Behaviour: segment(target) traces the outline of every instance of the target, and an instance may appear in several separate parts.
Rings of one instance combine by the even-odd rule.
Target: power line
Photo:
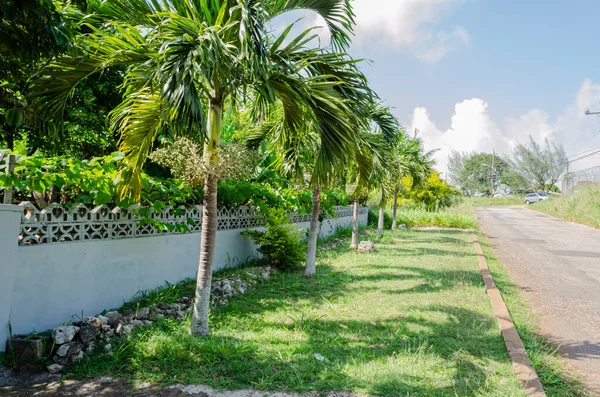
[[[598,149],[600,149],[600,146],[597,147],[583,151],[583,152],[573,155],[567,156],[567,158],[569,158],[579,156],[587,153],[588,152]]]
[[[596,150],[596,151],[580,157],[575,159],[569,160],[565,162],[554,166],[552,169],[560,167],[566,165],[568,165],[573,162],[578,161],[596,154],[599,153],[600,153],[600,150]]]

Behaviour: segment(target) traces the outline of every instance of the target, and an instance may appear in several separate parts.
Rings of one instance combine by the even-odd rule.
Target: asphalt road
[[[556,219],[523,207],[492,207],[477,209],[481,230],[491,238],[492,244],[497,250],[500,260],[507,266],[515,281],[521,288],[528,302],[538,313],[541,333],[555,343],[561,346],[561,351],[572,366],[581,376],[592,394],[600,397],[600,230]]]

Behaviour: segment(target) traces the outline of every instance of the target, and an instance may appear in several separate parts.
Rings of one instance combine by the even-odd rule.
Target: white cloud
[[[375,46],[386,50],[395,49],[403,49],[418,59],[426,63],[436,63],[453,51],[457,50],[471,42],[469,34],[463,26],[457,26],[449,31],[437,29],[438,22],[452,7],[466,0],[353,0],[352,4],[356,18],[353,43],[359,46]],[[295,31],[297,33],[309,27],[323,27],[315,31],[319,36],[321,43],[327,46],[330,42],[330,35],[323,18],[314,12],[304,11],[288,13],[285,17],[278,17],[275,24],[277,31],[283,31],[284,27],[297,18],[303,18]]]
[[[437,25],[442,16],[462,0],[355,0],[353,4],[357,22],[355,42],[360,45],[376,45],[387,49],[392,48],[402,48],[407,50],[420,60],[426,62],[437,62],[443,58],[450,52],[470,43],[470,37],[465,27],[457,26],[451,31],[437,30]]]
[[[456,150],[468,152],[490,152],[495,149],[499,152],[507,152],[511,146],[511,142],[501,131],[491,118],[488,111],[488,103],[478,97],[464,101],[455,105],[455,109],[450,128],[445,131],[440,130],[431,120],[425,108],[416,108],[413,113],[413,119],[411,124],[412,130],[419,129],[421,137],[424,141],[426,150],[439,149],[435,156],[438,169],[443,172],[447,172],[448,156],[452,150]]]
[[[502,128],[489,116],[488,103],[482,99],[474,98],[456,104],[449,129],[443,131],[432,121],[426,108],[420,107],[414,109],[410,129],[418,128],[427,150],[439,149],[435,156],[438,170],[447,172],[448,156],[452,150],[467,152],[490,152],[494,149],[501,154],[509,154],[517,143],[529,141],[529,134],[537,141],[542,141],[547,138],[552,141],[563,144],[568,155],[573,155],[600,146],[600,118],[584,115],[586,108],[595,108],[600,111],[600,84],[595,84],[590,80],[585,80],[570,105],[552,121],[548,113],[540,109],[533,109],[522,115],[515,117],[507,117]],[[571,171],[600,165],[600,154],[572,163]]]

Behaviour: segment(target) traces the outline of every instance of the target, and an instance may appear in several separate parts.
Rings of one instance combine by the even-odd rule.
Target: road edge
[[[546,397],[541,382],[533,365],[528,356],[523,343],[516,329],[504,300],[493,279],[484,254],[481,247],[476,233],[472,231],[473,242],[479,262],[480,271],[485,284],[486,290],[490,299],[495,317],[496,317],[514,371],[526,394],[530,396],[541,397]]]

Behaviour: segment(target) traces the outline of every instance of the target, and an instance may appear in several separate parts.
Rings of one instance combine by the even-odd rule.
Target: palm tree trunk
[[[384,220],[384,210],[383,203],[380,203],[379,210],[378,226],[377,233],[377,239],[381,238],[383,236]]]
[[[204,162],[209,166],[205,177],[201,240],[200,245],[200,254],[192,319],[190,329],[191,335],[207,336],[209,332],[209,316],[212,273],[217,227],[217,188],[218,178],[212,169],[218,164],[217,146],[219,142],[222,119],[222,107],[220,103],[211,103],[207,121],[208,137],[204,149]]]
[[[377,231],[377,239],[381,238],[383,234],[384,222],[384,216],[385,196],[385,192],[382,186],[381,191],[381,195],[382,193],[381,200],[379,206],[378,228]]]
[[[304,276],[311,277],[316,274],[316,260],[317,242],[319,230],[320,197],[321,193],[319,188],[315,187],[313,190],[312,200],[310,228],[309,232],[306,265]]]
[[[394,195],[393,213],[392,226],[392,230],[396,230],[397,228],[397,209],[398,205],[397,200],[398,202],[398,197],[399,189],[396,187]]]
[[[359,240],[359,235],[358,237],[359,229],[359,224],[358,220],[359,214],[359,200],[355,198],[353,212],[352,235],[352,240],[351,244],[350,249],[354,249],[354,250],[358,248]]]

